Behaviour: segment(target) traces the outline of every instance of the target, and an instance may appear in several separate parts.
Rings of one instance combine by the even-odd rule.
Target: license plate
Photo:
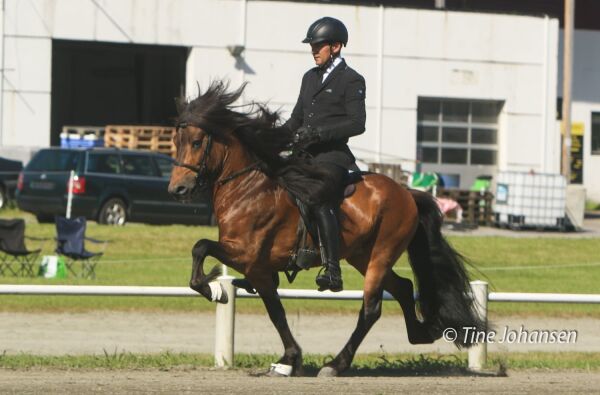
[[[31,189],[42,190],[51,190],[55,187],[53,182],[45,181],[33,181],[29,184]]]

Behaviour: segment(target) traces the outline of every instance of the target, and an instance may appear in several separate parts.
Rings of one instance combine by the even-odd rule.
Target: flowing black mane
[[[275,172],[287,164],[278,154],[291,144],[292,134],[289,130],[278,125],[280,118],[278,112],[269,110],[264,104],[253,102],[245,105],[235,106],[234,104],[244,92],[246,82],[236,90],[228,91],[229,85],[220,81],[213,81],[205,92],[199,92],[199,96],[189,102],[184,98],[177,99],[177,107],[178,111],[177,124],[185,123],[196,125],[217,138],[225,136],[224,130],[232,131],[253,154],[266,166],[265,170]]]
[[[237,90],[228,91],[229,85],[220,81],[213,81],[205,92],[199,91],[198,97],[190,101],[183,98],[177,100],[178,116],[176,120],[177,124],[185,123],[198,126],[217,139],[221,138],[226,139],[226,131],[232,131],[261,164],[261,170],[269,177],[285,188],[291,195],[309,204],[312,202],[313,197],[321,201],[327,196],[332,196],[331,183],[327,183],[328,175],[308,158],[299,158],[293,155],[286,158],[281,158],[280,153],[289,147],[294,134],[286,127],[278,126],[280,119],[278,112],[269,110],[264,104],[253,102],[238,107],[232,104],[243,94],[246,84],[241,85]]]

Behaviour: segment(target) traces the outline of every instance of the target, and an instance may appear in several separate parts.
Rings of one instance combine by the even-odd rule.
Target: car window
[[[153,166],[152,162],[150,157],[145,155],[123,155],[122,159],[123,161],[123,167],[124,173],[129,175],[150,176],[156,176]]]
[[[78,151],[56,150],[41,150],[32,158],[27,167],[27,171],[66,171],[75,170],[77,166],[77,163],[80,152]]]
[[[161,158],[157,157],[156,159],[155,157],[160,173],[161,177],[166,178],[170,178],[173,166],[173,161],[169,159],[165,158]]]
[[[98,153],[89,153],[88,156],[87,171],[92,172],[110,174],[116,174],[120,173],[119,158],[118,154]]]

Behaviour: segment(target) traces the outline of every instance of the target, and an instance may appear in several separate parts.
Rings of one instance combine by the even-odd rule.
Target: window
[[[155,176],[153,165],[150,157],[145,155],[123,155],[123,169],[124,174],[140,176]]]
[[[600,112],[592,112],[592,124],[591,131],[592,129],[591,138],[591,155],[600,155]]]
[[[443,165],[444,164],[471,165],[489,165],[493,166],[497,164],[498,118],[502,108],[503,102],[493,101],[418,98],[418,119],[417,136],[418,158],[424,163]],[[598,118],[599,137],[600,135],[600,112]]]
[[[80,152],[76,151],[56,150],[50,149],[52,150],[40,150],[30,162],[27,167],[27,170],[32,171],[66,171],[75,170]]]
[[[160,173],[163,178],[170,178],[173,166],[173,161],[166,158],[156,158],[156,162],[158,166]]]
[[[87,170],[89,172],[101,173],[108,174],[116,174],[120,173],[119,158],[118,154],[96,153],[89,153],[88,157]]]

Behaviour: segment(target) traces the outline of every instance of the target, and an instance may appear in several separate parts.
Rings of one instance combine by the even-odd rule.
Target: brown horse
[[[220,273],[216,268],[206,275],[202,266],[206,256],[212,256],[242,274],[249,280],[264,302],[266,309],[283,342],[284,354],[278,364],[291,366],[292,375],[302,375],[302,351],[290,331],[283,306],[277,294],[278,272],[285,270],[296,239],[299,211],[282,184],[286,185],[286,176],[307,163],[282,158],[278,152],[289,142],[290,134],[276,127],[277,115],[257,104],[252,111],[244,112],[232,105],[240,96],[244,87],[232,92],[226,91],[228,86],[216,81],[193,101],[179,101],[178,129],[174,140],[177,150],[178,167],[173,170],[168,190],[179,200],[191,201],[203,187],[210,187],[219,231],[219,241],[202,239],[192,248],[193,263],[190,287],[211,301],[226,302],[228,297],[210,284]],[[429,194],[407,189],[384,175],[367,174],[357,183],[355,192],[342,202],[340,211],[341,255],[365,277],[363,303],[356,328],[341,352],[321,369],[319,375],[337,375],[349,368],[358,347],[381,313],[383,290],[389,292],[399,303],[403,312],[409,340],[412,344],[431,343],[440,337],[444,328],[452,328],[459,333],[455,342],[458,346],[470,346],[463,333],[466,326],[483,331],[485,324],[474,311],[468,280],[461,257],[446,241],[440,231],[442,218],[434,198]],[[396,274],[391,268],[406,249],[419,287],[419,305],[424,321],[417,319],[412,281]]]

